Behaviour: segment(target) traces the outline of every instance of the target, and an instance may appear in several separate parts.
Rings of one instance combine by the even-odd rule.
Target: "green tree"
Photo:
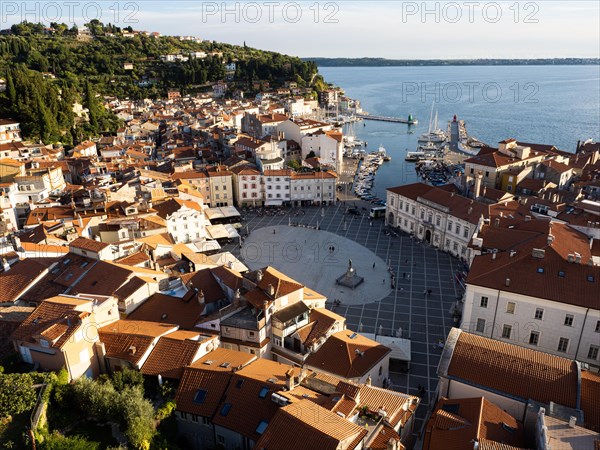
[[[17,95],[11,71],[9,71],[7,75],[7,80],[6,78],[7,86],[7,90],[6,90],[8,98],[11,104],[15,104],[17,100]]]
[[[34,406],[36,399],[36,393],[33,387],[33,380],[29,374],[0,374],[0,418],[4,418],[27,411]]]

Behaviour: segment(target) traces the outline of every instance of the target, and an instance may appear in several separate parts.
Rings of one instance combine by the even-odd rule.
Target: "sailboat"
[[[428,132],[421,135],[418,139],[418,143],[426,143],[431,142],[435,144],[440,144],[446,141],[447,137],[445,132],[438,127],[438,112],[436,108],[435,113],[435,119],[433,114],[435,102],[432,102],[432,108],[430,114],[430,119],[429,123]]]

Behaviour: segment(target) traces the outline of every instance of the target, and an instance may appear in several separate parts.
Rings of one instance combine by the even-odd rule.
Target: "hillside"
[[[75,27],[69,28],[63,24],[53,24],[49,27],[39,24],[23,23],[13,26],[7,34],[0,37],[0,77],[6,78],[6,91],[0,95],[0,116],[21,120],[24,137],[69,144],[82,138],[114,129],[119,123],[101,105],[98,96],[112,96],[140,99],[146,97],[155,98],[164,96],[169,88],[178,88],[184,93],[208,90],[212,81],[225,80],[233,87],[252,91],[257,81],[268,81],[272,87],[291,79],[303,87],[312,80],[316,88],[323,85],[322,78],[318,77],[316,64],[294,57],[247,47],[207,41],[187,40],[121,29],[95,21],[88,24],[85,33]],[[89,123],[77,124],[71,109],[75,101],[92,111]]]

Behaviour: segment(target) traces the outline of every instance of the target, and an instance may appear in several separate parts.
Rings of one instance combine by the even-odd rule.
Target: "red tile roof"
[[[524,444],[524,434],[523,425],[503,410],[483,397],[478,398],[456,399],[442,399],[437,402],[435,410],[428,421],[425,428],[423,450],[461,450],[472,447],[473,442],[483,438],[495,442],[508,444],[519,447]]]
[[[322,370],[349,379],[363,377],[387,355],[392,351],[389,348],[367,338],[350,330],[344,330],[330,336],[321,347],[307,358],[306,364],[311,366],[317,370]]]
[[[577,408],[579,370],[576,362],[553,355],[468,333],[455,328],[451,331],[444,350],[451,357],[447,369],[442,366],[438,367],[438,375],[515,397],[524,402],[530,399],[543,403],[553,402],[572,408]],[[452,346],[454,338],[457,342]]]

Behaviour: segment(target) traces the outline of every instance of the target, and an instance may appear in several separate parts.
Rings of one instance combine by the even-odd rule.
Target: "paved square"
[[[412,340],[412,358],[411,369],[406,373],[391,373],[392,389],[416,395],[419,384],[428,391],[417,412],[416,433],[421,430],[430,401],[434,396],[438,382],[436,371],[441,352],[435,345],[439,339],[445,339],[453,324],[451,314],[453,305],[463,294],[462,287],[455,282],[455,274],[464,269],[463,263],[447,254],[412,239],[406,233],[395,236],[384,234],[383,219],[369,220],[368,209],[362,210],[362,216],[344,215],[347,205],[339,204],[328,207],[310,207],[302,209],[303,214],[296,214],[297,209],[285,209],[285,213],[274,215],[259,215],[254,212],[243,212],[245,226],[241,232],[249,231],[246,246],[249,242],[262,243],[272,241],[274,226],[278,235],[280,228],[290,230],[290,239],[308,246],[310,242],[315,246],[324,244],[327,257],[327,239],[318,237],[321,233],[314,233],[318,224],[319,229],[330,233],[322,234],[335,240],[343,253],[336,266],[308,259],[295,267],[289,264],[269,263],[279,270],[323,294],[328,296],[328,308],[346,317],[348,328],[358,331],[361,324],[363,333],[377,333],[382,325],[384,334],[393,335],[401,328],[403,337]],[[379,301],[354,303],[350,300],[344,301],[344,294],[334,295],[324,287],[330,282],[329,277],[341,275],[347,266],[347,258],[352,258],[359,276],[369,277],[375,257],[376,266],[391,266],[396,282],[395,290],[390,289],[391,274],[384,270],[388,280],[384,284],[379,280],[379,285],[386,288]],[[237,256],[249,256],[248,251],[241,255],[239,245],[233,243],[223,247]],[[353,249],[363,249],[362,257],[350,256],[346,246]],[[316,277],[316,284],[312,283],[308,274],[323,273]],[[334,298],[341,298],[342,304],[336,307],[333,303]],[[430,289],[432,293],[426,299],[423,292]],[[247,265],[256,269],[254,262],[246,260]],[[290,222],[304,226],[288,228]],[[347,238],[351,241],[337,240],[335,236]],[[369,285],[374,286],[378,284],[376,279]],[[257,261],[258,266],[268,264]]]

